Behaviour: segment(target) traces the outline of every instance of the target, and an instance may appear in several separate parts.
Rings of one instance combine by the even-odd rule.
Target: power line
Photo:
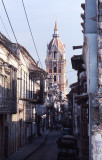
[[[5,5],[3,1],[3,0],[2,1],[2,3],[7,17],[11,28],[14,36],[17,44],[18,44],[18,42],[15,34],[11,23],[10,20],[10,19],[7,12]],[[22,56],[27,66],[28,68],[28,66],[23,56],[22,54]],[[1,21],[2,19],[0,15]],[[18,48],[19,50],[19,45]],[[3,21],[2,20],[2,22],[3,22]]]
[[[67,71],[66,73],[76,72],[76,70],[71,70],[73,71]]]
[[[37,54],[41,67],[43,68],[41,63],[40,59],[37,48],[35,42],[31,29],[30,25],[27,14],[26,9],[24,3],[24,1],[22,0],[22,2],[24,10],[26,17],[28,25],[30,32],[33,42],[33,44],[35,48],[35,50]]]
[[[14,35],[16,42],[18,44],[17,38],[16,38],[16,35],[15,35],[12,25],[11,24],[6,8],[4,3],[3,0],[2,0],[2,3],[11,28],[14,36]],[[25,61],[24,57],[23,58],[25,62],[27,62]],[[26,76],[30,77],[26,74]],[[19,45],[18,48],[19,48]],[[18,71],[20,72],[19,70]],[[27,65],[27,63],[26,64]],[[3,21],[2,21],[3,22]],[[4,25],[5,26],[5,25]],[[8,33],[8,32],[7,33]],[[9,36],[9,35],[8,35]],[[37,49],[36,49],[37,50]],[[22,56],[23,56],[23,55]],[[39,60],[40,60],[40,59]],[[41,62],[40,62],[41,63]],[[21,65],[20,65],[21,66]]]
[[[6,32],[9,39],[11,40],[7,30],[5,25],[1,16],[0,17],[1,21]]]
[[[11,23],[10,20],[10,19],[7,12],[5,5],[3,1],[4,0],[1,0],[5,11],[7,17],[11,28],[14,36],[17,44],[18,44],[18,42],[15,34]]]

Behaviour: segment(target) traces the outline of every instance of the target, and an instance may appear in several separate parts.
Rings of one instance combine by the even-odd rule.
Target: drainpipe
[[[92,109],[92,95],[93,94],[89,93],[89,160],[92,160],[92,117],[91,115],[92,111],[91,113]]]
[[[74,124],[75,118],[75,105],[74,101],[75,97],[73,93],[73,132],[75,135],[75,128]]]

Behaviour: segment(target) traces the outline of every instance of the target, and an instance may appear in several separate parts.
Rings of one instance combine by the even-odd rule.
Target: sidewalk
[[[43,145],[46,139],[49,134],[49,130],[46,130],[42,136],[37,138],[38,139],[35,139],[32,143],[21,148],[16,152],[8,158],[5,160],[27,160],[28,157],[34,152],[42,145]]]

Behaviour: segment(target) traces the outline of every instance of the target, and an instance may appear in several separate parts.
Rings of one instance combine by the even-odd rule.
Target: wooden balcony
[[[26,96],[19,98],[20,100],[29,101],[31,103],[38,104],[42,104],[44,100],[42,96],[41,97],[42,93],[41,91],[40,91],[36,93],[33,92],[35,91],[29,91],[29,98],[25,97]]]
[[[17,103],[15,98],[0,98],[0,114],[12,114],[16,113],[17,109]]]
[[[85,67],[83,65],[84,63],[82,55],[75,55],[71,58],[72,68],[79,71],[81,71],[79,72],[85,71]]]
[[[43,99],[41,91],[39,91],[36,93],[35,93],[32,91],[30,91],[30,96],[29,101],[32,103],[38,104],[42,104],[43,103]]]
[[[6,63],[4,65],[3,63],[0,67],[1,67],[0,74],[0,114],[15,114],[17,111],[17,69],[13,67],[13,66]]]

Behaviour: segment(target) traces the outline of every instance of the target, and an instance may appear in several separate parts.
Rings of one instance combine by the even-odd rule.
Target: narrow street
[[[1,0],[0,3],[0,82],[0,160],[102,160],[102,0],[72,0],[68,1],[56,0],[49,1],[45,0],[35,0],[31,1],[23,0]]]
[[[49,135],[46,141],[43,145],[44,146],[42,146],[27,159],[28,160],[42,160],[40,159],[45,160],[57,160],[57,152],[58,152],[56,140],[58,139],[59,133],[58,131],[52,131]]]

